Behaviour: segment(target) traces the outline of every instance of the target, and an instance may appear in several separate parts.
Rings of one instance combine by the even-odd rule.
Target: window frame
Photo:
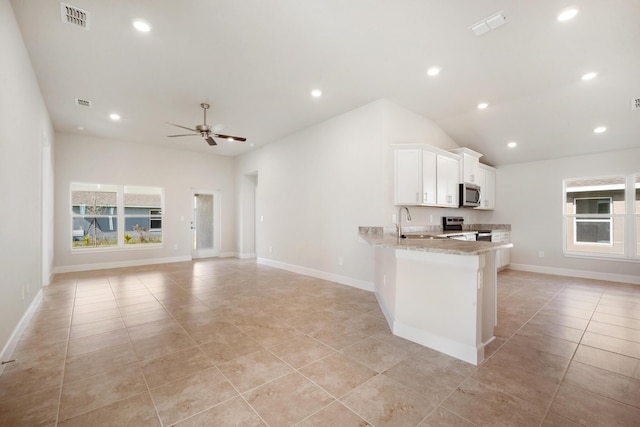
[[[134,188],[153,189],[153,194],[158,194],[160,198],[160,207],[147,208],[147,212],[139,216],[148,218],[151,224],[151,210],[158,211],[159,215],[153,215],[154,219],[164,223],[165,199],[164,188],[159,186],[139,185],[134,186],[121,184],[87,183],[72,181],[69,186],[70,223],[71,227],[70,233],[71,239],[70,245],[71,253],[90,253],[94,252],[151,249],[164,248],[164,241],[162,228],[152,230],[160,233],[161,242],[138,244],[128,244],[129,240],[124,238],[126,234],[131,235],[132,230],[126,230],[126,219],[132,215],[125,213],[125,193],[127,188]],[[85,217],[108,218],[109,224],[115,225],[116,245],[74,246],[74,240],[81,236],[76,236],[77,231],[74,227],[76,219]],[[78,191],[90,191],[101,192],[103,187],[116,194],[115,214],[104,214],[90,215],[74,212],[73,192]],[[86,230],[83,235],[86,236]]]
[[[593,197],[575,198],[573,202],[574,204],[574,212],[576,212],[573,216],[573,243],[575,244],[601,246],[613,246],[614,241],[613,238],[613,198],[604,196],[602,197]],[[608,242],[601,242],[579,241],[578,238],[578,222],[583,223],[609,223],[609,237]],[[609,214],[593,213],[584,213],[578,214],[577,203],[580,200],[609,200]]]
[[[639,204],[636,198],[636,188],[640,188],[640,173],[604,176],[576,177],[562,179],[562,235],[563,253],[565,257],[636,262],[640,259],[640,214]],[[612,200],[609,214],[576,214],[575,201],[573,213],[567,213],[567,192],[569,188],[575,188],[568,185],[577,181],[594,181],[594,186],[597,186],[596,181],[620,178],[621,183],[612,185],[621,185],[624,193],[624,213],[615,212],[615,200]],[[594,242],[577,242],[576,222],[580,217],[596,219],[600,217],[609,218],[611,222],[610,231],[612,235],[610,243]],[[606,246],[613,246],[615,242],[615,224],[622,222],[622,253],[593,252],[573,250],[569,248],[568,227],[573,227],[573,244],[579,244],[584,247],[602,248]],[[595,196],[584,198],[600,198]],[[569,219],[573,220],[569,226]]]

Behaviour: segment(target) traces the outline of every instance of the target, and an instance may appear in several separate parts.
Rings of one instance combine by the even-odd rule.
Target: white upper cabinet
[[[459,159],[443,155],[437,154],[437,205],[447,207],[459,207],[459,172],[460,166]]]
[[[495,168],[483,164],[479,164],[478,172],[479,180],[479,185],[481,186],[480,199],[480,206],[474,209],[491,210],[495,209],[495,184],[496,175]]]
[[[479,176],[479,159],[483,155],[467,148],[457,148],[450,151],[460,156],[460,183],[470,183],[479,184],[480,177]]]
[[[395,187],[395,205],[414,205],[421,204],[422,182],[422,149],[398,149],[394,151]]]
[[[423,145],[409,145],[394,150],[395,188],[394,204],[399,205],[412,205],[454,207],[458,207],[459,160],[459,156],[434,147]]]

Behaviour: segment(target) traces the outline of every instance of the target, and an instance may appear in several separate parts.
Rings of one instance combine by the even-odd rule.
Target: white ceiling
[[[379,98],[385,98],[437,122],[458,144],[486,154],[482,161],[496,165],[630,148],[640,146],[640,110],[631,111],[631,99],[640,97],[640,0],[513,1],[483,0],[137,0],[70,0],[66,2],[91,13],[89,32],[61,22],[59,2],[50,0],[11,0],[56,130],[231,156],[240,154]],[[212,104],[207,124],[225,124],[220,133],[248,137],[247,143],[220,141],[218,147],[210,147],[199,137],[169,138],[165,135],[185,132],[164,122],[173,122],[192,127],[202,122],[201,101]],[[478,37],[467,27],[502,10],[508,23]],[[572,21],[561,23],[555,19],[560,10],[574,4],[581,11]],[[142,35],[131,26],[133,18],[143,18],[152,25],[152,32]],[[426,70],[435,64],[443,69],[438,77],[427,77]],[[580,77],[589,70],[599,72],[596,78],[585,83]],[[75,106],[75,97],[91,100],[92,108]],[[316,100],[309,95],[312,88],[320,88],[324,95]],[[118,111],[123,120],[113,123],[107,116]],[[595,135],[593,128],[604,124],[608,132]],[[482,100],[491,104],[485,111],[475,108]],[[505,146],[511,140],[519,142],[514,150]]]

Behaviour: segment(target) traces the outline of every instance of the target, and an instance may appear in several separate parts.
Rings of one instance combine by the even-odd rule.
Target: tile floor
[[[372,293],[260,265],[248,260],[215,259],[192,262],[57,275],[54,283],[43,290],[43,300],[0,378],[0,425],[5,426],[265,426],[545,426],[640,426],[640,286],[509,271],[499,273],[499,320],[489,357],[479,368],[391,335]]]

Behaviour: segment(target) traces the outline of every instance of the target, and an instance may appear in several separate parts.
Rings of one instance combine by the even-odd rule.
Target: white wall
[[[325,272],[325,277],[345,283],[370,288],[373,278],[374,252],[357,237],[358,225],[391,226],[392,215],[398,211],[393,204],[393,153],[390,144],[403,143],[425,143],[446,149],[458,147],[435,123],[385,100],[379,100],[305,129],[237,159],[237,179],[257,171],[256,215],[258,220],[256,227],[257,256],[286,268],[299,267],[298,271],[310,273]],[[460,212],[456,210],[432,208],[411,208],[414,225],[428,224],[432,215],[434,224],[440,224],[441,216]],[[240,231],[250,225],[241,220],[239,224]]]
[[[496,203],[499,207],[491,216],[492,222],[512,224],[511,237],[514,247],[511,251],[511,261],[515,267],[537,271],[562,274],[582,275],[586,277],[619,279],[624,280],[634,278],[640,281],[640,261],[630,262],[587,259],[567,257],[563,256],[563,230],[562,226],[563,202],[563,179],[568,178],[588,177],[640,173],[640,149],[629,150],[503,166],[497,169]],[[544,251],[544,258],[539,258],[538,251]]]
[[[54,134],[46,108],[11,6],[8,0],[0,0],[0,51],[2,55],[2,64],[0,68],[0,286],[0,355],[43,285],[47,285],[52,269],[51,207],[52,203],[52,167],[50,155]],[[24,299],[22,293],[23,287],[25,291]]]
[[[230,255],[234,253],[235,215],[234,159],[225,157],[161,148],[121,141],[60,133],[56,135],[55,168],[56,179],[55,190],[55,261],[56,271],[69,271],[123,265],[188,259],[191,255],[191,237],[190,222],[192,215],[192,189],[209,190],[221,190],[222,230],[221,253]],[[163,222],[163,248],[154,248],[94,253],[71,253],[70,182],[78,182],[159,186],[165,189],[165,207]]]

